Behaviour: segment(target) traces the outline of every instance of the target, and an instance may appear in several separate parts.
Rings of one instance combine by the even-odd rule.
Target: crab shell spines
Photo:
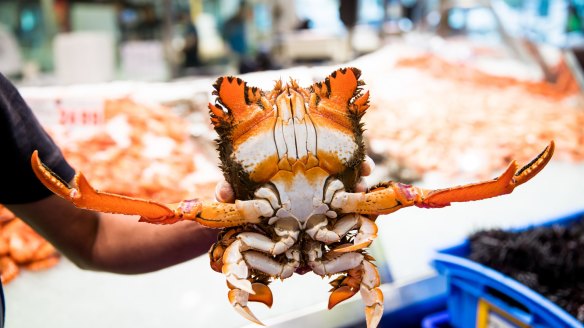
[[[235,77],[219,77],[214,85],[215,90],[212,94],[217,96],[215,104],[209,104],[211,122],[219,136],[216,140],[217,150],[219,154],[220,166],[226,180],[231,184],[238,199],[245,200],[253,198],[253,193],[261,183],[250,178],[250,174],[242,164],[233,159],[234,147],[242,134],[254,128],[254,124],[271,116],[269,113],[270,109],[264,107],[265,102],[260,102],[262,94],[260,90],[254,87],[250,88],[244,81]],[[263,113],[265,108],[267,113]]]

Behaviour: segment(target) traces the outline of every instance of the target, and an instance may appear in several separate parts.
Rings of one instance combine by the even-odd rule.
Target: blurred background
[[[0,0],[0,71],[16,84],[26,101],[76,169],[83,171],[97,189],[165,202],[196,198],[213,199],[214,185],[221,179],[207,105],[214,101],[212,85],[219,75],[235,75],[264,90],[271,90],[276,80],[295,79],[306,88],[341,67],[358,67],[372,99],[364,119],[367,151],[377,165],[367,180],[370,185],[393,180],[428,188],[442,188],[496,177],[515,159],[522,165],[538,155],[553,138],[557,150],[550,164],[539,175],[507,196],[431,210],[410,208],[376,219],[380,235],[370,250],[382,275],[386,312],[381,327],[421,327],[424,317],[447,312],[454,327],[468,327],[453,316],[461,313],[475,319],[476,309],[466,312],[452,307],[450,280],[432,264],[439,250],[458,244],[475,232],[490,229],[516,229],[546,223],[584,210],[584,0],[181,0],[84,1],[80,0]],[[152,274],[125,276],[79,270],[65,258],[37,265],[11,254],[41,246],[41,238],[0,205],[0,240],[19,247],[1,252],[0,256],[19,268],[15,276],[3,275],[7,304],[7,327],[245,327],[251,324],[237,314],[228,303],[224,277],[211,270],[206,256]],[[271,284],[275,300],[273,309],[252,305],[254,313],[270,327],[364,327],[363,305],[359,295],[327,311],[328,283],[319,276],[307,274]],[[521,305],[511,311],[520,319],[497,321],[499,327],[523,327],[537,324],[536,315],[544,311]],[[575,255],[582,248],[571,242],[569,267],[584,276],[584,255]],[[573,321],[584,322],[584,302],[569,311],[567,327],[580,327]],[[473,278],[464,281],[474,291],[492,291]],[[25,236],[35,243],[16,243]],[[533,282],[534,272],[521,272]],[[557,249],[548,245],[536,250]],[[494,254],[512,253],[494,250]]]
[[[584,41],[582,22],[584,13],[584,4],[581,0],[478,1],[354,0],[284,1],[240,0],[86,1],[60,0],[24,1],[3,0],[0,4],[0,59],[2,72],[28,83],[42,84],[103,81],[118,79],[168,80],[193,75],[240,73],[286,67],[305,62],[344,62],[363,54],[372,52],[408,33],[435,33],[442,36],[466,35],[470,38],[493,42],[508,41],[513,38],[548,44],[565,49],[581,48]],[[74,65],[79,65],[79,57],[93,63],[83,77],[74,76]]]

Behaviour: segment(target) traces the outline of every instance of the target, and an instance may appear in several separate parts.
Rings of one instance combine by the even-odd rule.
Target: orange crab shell
[[[233,185],[237,199],[252,199],[251,193],[259,186],[271,180],[279,172],[284,171],[295,172],[294,167],[303,167],[302,172],[314,166],[319,166],[330,176],[336,177],[343,181],[348,189],[352,189],[360,175],[359,167],[364,158],[363,131],[360,120],[368,106],[369,92],[361,94],[360,70],[354,68],[338,69],[323,81],[306,88],[299,87],[296,81],[292,80],[285,85],[280,81],[276,82],[274,88],[268,92],[252,87],[248,87],[247,83],[236,77],[220,77],[214,85],[216,98],[216,104],[209,104],[211,120],[219,136],[217,143],[223,171],[227,181]]]

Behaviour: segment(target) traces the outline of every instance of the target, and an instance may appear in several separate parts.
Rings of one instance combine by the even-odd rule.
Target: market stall
[[[513,158],[522,165],[539,153],[551,139],[558,145],[553,160],[538,176],[509,195],[477,202],[457,204],[441,209],[411,208],[377,218],[378,236],[372,248],[382,275],[386,311],[390,312],[443,295],[445,287],[430,264],[436,250],[457,243],[476,230],[494,227],[507,228],[539,223],[584,208],[583,98],[576,81],[568,72],[558,72],[567,83],[547,83],[536,75],[496,74],[470,61],[449,60],[420,47],[399,43],[342,65],[359,67],[371,97],[370,108],[364,118],[368,151],[378,164],[368,181],[370,185],[391,179],[429,188],[440,188],[496,177]],[[22,93],[73,164],[82,170],[101,189],[122,194],[171,201],[195,195],[212,199],[214,184],[221,179],[213,142],[216,136],[207,122],[207,103],[212,100],[212,78],[166,83],[117,83],[69,87],[21,88]],[[149,327],[241,327],[249,324],[235,312],[227,301],[224,277],[212,271],[207,256],[151,274],[127,276],[82,271],[63,257],[55,267],[42,272],[24,271],[5,288],[7,303],[7,325],[17,327],[75,327],[82,326]],[[252,311],[267,324],[276,327],[341,327],[360,324],[364,318],[359,296],[327,312],[328,286],[318,275],[297,276],[273,283],[274,303],[272,310],[257,304]],[[250,85],[271,90],[275,80],[295,78],[301,86],[318,81],[335,69],[337,65],[296,68],[243,75]]]

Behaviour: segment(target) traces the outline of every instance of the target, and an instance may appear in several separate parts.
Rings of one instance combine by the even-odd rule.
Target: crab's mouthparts
[[[312,271],[312,269],[307,265],[306,265],[298,267],[295,271],[295,273],[302,275],[306,274],[307,273]]]

